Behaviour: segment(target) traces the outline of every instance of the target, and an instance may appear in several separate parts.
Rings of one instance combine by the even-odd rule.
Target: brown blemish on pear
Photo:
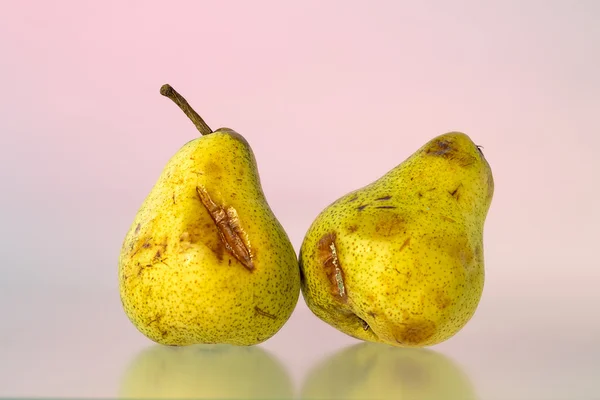
[[[250,271],[254,270],[254,264],[245,233],[241,226],[237,213],[233,207],[229,207],[225,208],[216,204],[208,193],[205,188],[197,186],[196,191],[200,200],[209,213],[217,228],[221,239],[226,248],[244,267]],[[213,250],[219,259],[222,260],[222,255],[221,248],[217,246]]]
[[[448,296],[444,290],[440,289],[436,289],[434,292],[433,301],[437,308],[441,310],[445,309],[446,308],[452,304],[452,299]]]
[[[424,150],[425,154],[436,157],[441,157],[453,162],[455,162],[462,167],[466,167],[476,162],[475,157],[468,153],[456,148],[453,137],[449,136],[431,142]]]
[[[443,215],[441,215],[440,218],[446,221],[454,223],[456,222],[455,220],[447,216]]]
[[[459,201],[460,197],[460,190],[462,186],[462,183],[461,183],[452,191],[448,193],[457,201]]]
[[[273,315],[263,310],[257,306],[254,307],[254,308],[257,314],[271,319],[275,319],[277,318]]]
[[[402,345],[416,346],[420,346],[427,342],[427,340],[433,336],[436,332],[436,325],[433,321],[427,320],[420,320],[410,320],[392,329],[393,336],[398,343]]]
[[[165,315],[161,313],[157,313],[153,319],[149,321],[146,325],[148,326],[155,325],[160,334],[163,339],[168,335],[168,332],[166,328],[162,325],[162,321]]]
[[[395,213],[390,212],[386,212],[378,215],[377,220],[375,224],[375,229],[374,236],[378,238],[390,238],[403,233],[405,229],[406,222],[403,217]]]
[[[403,243],[400,248],[399,251],[403,251],[406,248],[410,246],[410,243],[411,239],[409,236]]]
[[[205,164],[204,171],[204,173],[208,175],[208,174],[218,176],[221,172],[222,170],[220,166],[214,162],[210,161]]]
[[[335,242],[336,238],[336,232],[332,232],[324,235],[320,240],[318,244],[318,257],[329,282],[331,292],[336,299],[346,302],[347,300],[347,295],[344,283],[344,273],[343,268],[340,262]]]

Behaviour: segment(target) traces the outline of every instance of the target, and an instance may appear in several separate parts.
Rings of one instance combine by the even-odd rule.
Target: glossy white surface
[[[40,289],[24,300],[18,291],[3,291],[0,299],[3,327],[0,337],[0,395],[26,397],[127,397],[266,398],[370,398],[393,399],[401,398],[496,399],[594,399],[600,396],[597,380],[600,370],[599,322],[593,318],[582,318],[583,314],[598,315],[590,299],[574,299],[570,302],[549,298],[504,297],[500,298],[485,297],[475,318],[457,336],[442,344],[426,350],[407,350],[372,344],[363,344],[338,332],[316,319],[301,302],[290,320],[277,335],[260,346],[249,348],[226,346],[195,346],[176,349],[152,344],[137,332],[121,312],[119,299],[115,292]]]

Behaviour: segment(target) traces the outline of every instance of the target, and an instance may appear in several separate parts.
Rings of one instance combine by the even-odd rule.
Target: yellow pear
[[[256,160],[249,144],[241,135],[226,127],[212,131],[181,95],[168,85],[161,87],[161,94],[173,100],[190,118],[202,135],[184,145],[168,162],[156,183],[142,204],[124,240],[119,259],[120,296],[126,314],[139,331],[155,342],[168,345],[187,345],[199,343],[225,343],[237,345],[251,345],[260,343],[273,336],[289,318],[299,298],[300,282],[297,257],[289,238],[269,207],[261,186]]]
[[[176,348],[156,345],[142,351],[128,367],[122,379],[118,398],[162,399],[285,399],[294,397],[292,382],[282,364],[273,356],[259,346],[243,347],[220,344],[218,345],[201,345]]]
[[[475,390],[468,377],[454,362],[442,354],[427,349],[417,348],[393,348],[379,343],[362,343],[341,350],[313,367],[303,385],[301,398],[328,400],[338,399],[421,400],[448,399],[475,400],[477,396]]]
[[[492,172],[480,148],[464,133],[450,132],[432,139],[403,162],[369,185],[345,195],[330,205],[319,214],[306,234],[300,250],[301,286],[304,299],[314,314],[337,329],[355,338],[402,347],[419,347],[433,345],[449,339],[465,326],[474,314],[482,294],[484,283],[483,228],[494,190]]]

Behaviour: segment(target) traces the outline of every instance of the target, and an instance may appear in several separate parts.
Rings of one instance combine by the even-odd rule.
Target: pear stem
[[[189,104],[184,97],[179,94],[175,89],[168,84],[164,84],[160,89],[160,94],[171,99],[174,103],[178,105],[179,107],[193,123],[202,135],[207,135],[213,133],[212,129],[210,128],[202,118]]]

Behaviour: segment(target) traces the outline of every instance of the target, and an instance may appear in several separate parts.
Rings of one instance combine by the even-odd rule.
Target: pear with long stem
[[[119,281],[120,295],[126,315],[139,331],[155,342],[168,345],[187,345],[201,343],[225,343],[237,345],[253,345],[263,342],[277,333],[291,315],[299,298],[300,280],[296,253],[285,231],[270,208],[262,189],[255,157],[249,144],[241,135],[228,128],[212,130],[180,94],[167,84],[159,92],[174,101],[195,125],[201,135],[185,144],[168,162],[154,186],[143,202],[124,240],[119,259]]]

